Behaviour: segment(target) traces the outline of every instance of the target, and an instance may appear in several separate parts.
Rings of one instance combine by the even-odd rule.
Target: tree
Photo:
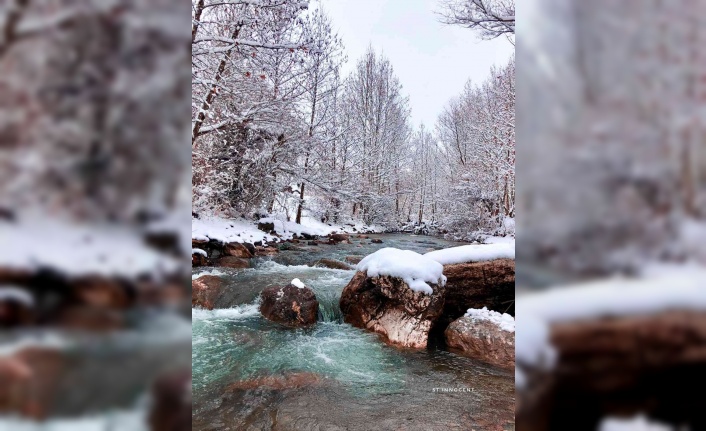
[[[442,0],[440,14],[442,22],[447,24],[458,25],[478,31],[483,39],[494,39],[500,36],[515,34],[515,7],[514,0]]]

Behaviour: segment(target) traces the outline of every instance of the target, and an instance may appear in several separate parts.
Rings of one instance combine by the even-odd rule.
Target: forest
[[[468,82],[439,114],[436,124],[414,126],[410,120],[410,102],[390,61],[372,45],[362,58],[348,59],[345,48],[323,6],[313,2],[285,2],[278,0],[245,0],[225,3],[200,0],[193,5],[192,46],[192,179],[193,209],[196,214],[211,214],[226,218],[274,216],[300,224],[304,215],[325,223],[361,222],[391,230],[415,229],[425,233],[445,233],[457,239],[514,233],[515,199],[515,59],[500,67],[493,68],[483,82]],[[351,72],[343,76],[342,67],[346,61],[355,61]],[[487,31],[487,38],[506,34],[508,30]],[[452,3],[446,3],[449,23],[453,23]]]

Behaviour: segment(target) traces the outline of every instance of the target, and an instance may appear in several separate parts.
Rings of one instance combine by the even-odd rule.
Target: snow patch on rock
[[[400,278],[414,291],[432,295],[433,291],[429,283],[444,286],[447,278],[443,275],[443,265],[436,261],[412,251],[387,247],[379,250],[365,257],[355,268],[359,271],[366,272],[368,277],[388,276]]]
[[[298,278],[294,278],[291,282],[291,284],[300,289],[302,289],[306,287],[304,283],[299,280]]]
[[[424,256],[445,265],[472,262],[486,261],[498,259],[515,259],[515,245],[513,241],[512,243],[476,244],[449,248],[426,253]]]
[[[0,285],[0,301],[13,301],[21,303],[31,308],[34,304],[34,299],[32,295],[26,290],[18,287],[6,285]]]
[[[515,332],[515,319],[510,315],[506,313],[501,313],[487,309],[487,307],[483,307],[482,309],[469,308],[463,317],[468,317],[475,321],[488,321],[494,323],[502,330],[509,332]]]

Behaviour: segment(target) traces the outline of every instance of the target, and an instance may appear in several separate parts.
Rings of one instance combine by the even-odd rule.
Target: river
[[[383,244],[373,244],[368,240],[352,239],[352,244],[310,246],[303,242],[270,258],[255,258],[250,269],[194,268],[193,274],[215,273],[224,277],[235,304],[233,308],[212,310],[192,309],[193,430],[425,430],[514,430],[514,374],[437,348],[422,350],[401,349],[387,345],[376,335],[343,323],[338,303],[342,290],[354,274],[354,270],[340,270],[305,266],[321,258],[344,260],[345,256],[369,254],[383,247],[406,249],[421,253],[461,245],[433,237],[398,234],[369,235],[382,240]],[[284,285],[296,277],[313,289],[320,303],[319,321],[313,328],[293,330],[281,327],[262,318],[258,311],[257,299],[261,290],[271,285]],[[265,377],[297,376],[281,387],[248,385]],[[232,384],[240,385],[235,391],[227,389]]]

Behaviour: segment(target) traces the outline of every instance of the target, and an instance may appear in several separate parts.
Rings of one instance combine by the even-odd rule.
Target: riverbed
[[[343,323],[338,304],[341,292],[356,271],[305,266],[322,258],[343,260],[348,256],[364,256],[384,247],[412,250],[419,253],[462,245],[432,237],[401,234],[380,234],[361,240],[352,237],[352,244],[312,245],[302,242],[269,258],[254,258],[250,269],[194,268],[194,276],[211,273],[223,277],[233,298],[233,308],[212,310],[192,309],[193,429],[198,430],[469,430],[493,430],[514,429],[514,374],[455,354],[438,347],[422,350],[401,349],[387,345],[377,335]],[[320,304],[319,321],[313,328],[292,330],[281,327],[262,318],[258,311],[258,295],[265,287],[288,284],[295,277],[314,290]],[[372,244],[371,239],[382,239],[382,244]]]

